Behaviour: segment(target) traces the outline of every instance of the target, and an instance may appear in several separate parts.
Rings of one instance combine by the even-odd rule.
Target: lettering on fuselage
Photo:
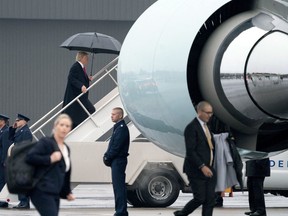
[[[270,160],[270,167],[273,168],[288,168],[288,161],[286,160]]]

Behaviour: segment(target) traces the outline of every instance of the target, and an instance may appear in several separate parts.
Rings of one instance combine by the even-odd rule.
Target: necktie
[[[211,138],[211,135],[206,123],[204,123],[205,133],[205,134],[207,138],[208,143],[211,150],[213,150],[214,147],[213,146]]]
[[[210,166],[212,165],[213,157],[213,152],[212,150],[214,149],[213,144],[211,139],[211,135],[206,123],[204,123],[205,133],[208,143],[210,150],[210,157],[211,155],[210,160]]]
[[[84,74],[87,76],[86,69],[87,68],[83,67]]]

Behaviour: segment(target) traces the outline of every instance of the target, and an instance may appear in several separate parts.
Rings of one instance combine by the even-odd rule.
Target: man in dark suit
[[[13,126],[9,127],[9,139],[11,143],[14,143],[14,145],[21,145],[21,142],[26,141],[32,141],[33,137],[32,138],[32,134],[27,124],[27,123],[30,119],[27,117],[21,114],[18,114],[18,115],[15,122],[14,122]],[[18,198],[20,202],[17,206],[12,207],[14,208],[21,209],[29,209],[30,207],[30,201],[29,197],[23,194],[18,194]]]
[[[130,140],[129,130],[123,118],[124,114],[123,109],[119,107],[117,107],[112,110],[111,117],[112,120],[115,124],[113,129],[113,133],[110,140],[107,151],[105,153],[103,159],[104,165],[111,167],[112,175],[112,180],[115,202],[115,208],[116,212],[115,212],[114,216],[128,216],[127,207],[127,194],[125,180],[126,175],[125,172],[127,164],[127,160],[129,148]]]
[[[202,205],[202,216],[212,216],[215,200],[214,201],[215,193],[215,189],[216,181],[215,170],[213,169],[214,147],[214,141],[209,129],[207,128],[207,124],[209,120],[213,114],[213,109],[211,105],[206,101],[202,101],[196,106],[198,116],[190,123],[186,127],[184,133],[186,148],[186,156],[184,161],[184,165],[183,169],[187,176],[188,177],[193,194],[193,199],[186,204],[182,210],[175,211],[174,214],[176,216],[187,216],[191,213],[201,205]]]
[[[88,63],[89,60],[88,53],[84,52],[78,52],[76,56],[76,62],[72,66],[69,71],[68,80],[64,96],[63,107],[65,106],[81,93],[84,93],[79,99],[86,109],[91,114],[95,112],[95,108],[88,98],[88,93],[87,89],[93,77],[88,77],[85,67]],[[85,111],[77,101],[76,101],[66,109],[65,108],[64,113],[66,113],[72,118],[73,124],[73,128],[77,127],[80,123],[84,121],[88,116],[87,112]]]
[[[251,160],[246,162],[246,170],[247,182],[248,192],[249,206],[250,210],[249,212],[245,212],[246,215],[255,216],[266,216],[266,210],[264,194],[263,186],[264,182],[266,176],[270,176],[270,162],[269,158],[264,158],[266,159],[256,160]]]

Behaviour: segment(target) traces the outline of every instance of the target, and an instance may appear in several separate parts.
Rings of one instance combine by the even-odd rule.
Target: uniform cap
[[[1,114],[0,115],[0,120],[4,120],[6,121],[10,118],[8,116]]]
[[[27,123],[30,119],[29,118],[21,114],[18,114],[17,116],[17,120],[25,120]]]

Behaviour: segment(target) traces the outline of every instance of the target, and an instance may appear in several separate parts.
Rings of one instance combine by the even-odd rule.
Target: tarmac
[[[112,186],[111,184],[87,184],[83,185],[78,185],[73,191],[77,200],[69,202],[65,200],[61,200],[61,203],[59,216],[113,216],[114,212],[114,200]],[[245,211],[248,211],[248,196],[247,192],[233,192],[233,196],[229,197],[227,193],[224,199],[224,203],[223,207],[214,209],[213,216],[243,216]],[[173,212],[181,208],[192,198],[192,194],[186,194],[180,193],[179,197],[174,204],[165,208],[135,208],[129,205],[128,206],[128,211],[130,216],[173,216]],[[267,209],[267,215],[284,216],[288,216],[288,198],[280,196],[275,196],[271,194],[265,194],[266,205]],[[32,205],[30,210],[16,210],[11,208],[19,202],[14,201],[9,203],[9,208],[4,208],[0,209],[0,216],[21,216],[37,216],[39,215]],[[190,215],[201,216],[201,206]]]

